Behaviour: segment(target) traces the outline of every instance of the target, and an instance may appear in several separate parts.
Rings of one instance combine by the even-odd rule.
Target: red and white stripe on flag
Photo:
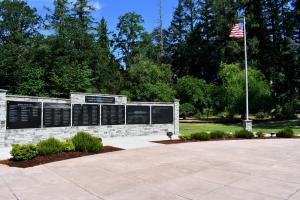
[[[229,36],[231,38],[233,38],[240,39],[244,37],[243,24],[244,23],[237,23],[233,25],[231,32]]]

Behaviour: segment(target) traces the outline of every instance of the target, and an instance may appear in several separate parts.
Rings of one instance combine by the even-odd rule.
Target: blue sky
[[[92,14],[96,22],[103,16],[108,21],[108,27],[110,31],[114,31],[118,21],[118,17],[124,14],[124,13],[134,11],[142,15],[145,21],[143,24],[147,31],[151,32],[155,27],[159,26],[159,0],[90,0],[96,9]],[[163,5],[164,11],[163,15],[164,25],[165,29],[169,26],[172,16],[174,10],[177,4],[178,0],[163,0]],[[46,11],[44,8],[45,7],[53,8],[53,0],[27,0],[29,5],[36,8],[39,14],[43,16],[45,15]],[[76,0],[69,0],[72,1]]]

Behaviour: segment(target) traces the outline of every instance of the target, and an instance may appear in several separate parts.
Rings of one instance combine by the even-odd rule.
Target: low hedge
[[[12,150],[10,152],[11,156],[12,154],[13,159],[18,160],[29,160],[37,156],[38,154],[37,148],[36,145],[32,144],[21,145],[17,144],[13,144],[12,146]]]
[[[261,138],[265,137],[265,133],[264,135],[263,131],[260,130],[256,132],[256,136],[259,138]]]
[[[185,134],[187,135],[180,135],[178,136],[180,140],[192,140],[192,138],[190,134]]]
[[[252,132],[245,130],[238,130],[237,132],[236,130],[234,135],[236,138],[249,139],[250,139],[254,137],[254,134]]]
[[[195,140],[206,141],[210,139],[210,134],[209,134],[206,132],[198,132],[200,133],[195,133],[191,134],[191,138]]]
[[[65,149],[65,148],[64,144],[57,139],[53,138],[49,138],[49,139],[41,141],[37,144],[37,148],[39,155],[41,155],[46,156],[63,152]]]
[[[286,128],[276,133],[276,137],[285,138],[290,138],[294,137],[294,133],[293,129],[290,128]]]
[[[221,139],[225,138],[225,132],[221,131],[212,131],[210,134],[210,138],[213,139]]]
[[[101,141],[102,140],[98,138],[93,136],[86,132],[78,132],[72,139],[72,141],[77,151],[86,152],[93,152],[95,153],[99,152],[103,149],[103,145]]]
[[[75,146],[72,141],[73,140],[68,139],[63,142],[64,147],[64,151],[67,152],[75,151]]]

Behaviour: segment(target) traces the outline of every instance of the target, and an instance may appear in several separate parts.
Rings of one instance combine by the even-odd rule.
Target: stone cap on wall
[[[70,101],[70,99],[61,98],[49,97],[43,97],[33,96],[29,96],[13,95],[7,95],[8,98],[23,98],[38,99],[42,99],[57,100]]]
[[[154,104],[152,105],[159,104],[174,104],[174,102],[127,102],[127,104]]]
[[[76,92],[70,92],[70,94],[84,95],[87,96],[91,95],[96,96],[102,96],[117,97],[128,97],[124,95],[120,95],[108,94],[104,94],[94,93],[90,93]]]

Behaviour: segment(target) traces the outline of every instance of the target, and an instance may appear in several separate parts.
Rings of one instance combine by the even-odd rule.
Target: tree
[[[93,20],[91,16],[91,11],[95,10],[95,8],[89,4],[90,0],[77,0],[74,5],[74,8],[73,8],[75,15],[79,21],[80,25],[85,29],[87,29],[92,22]]]
[[[198,2],[195,0],[183,0],[183,7],[185,15],[184,17],[187,24],[188,25],[187,28],[188,31],[191,32],[193,31],[196,23],[198,19],[198,14],[197,10]]]
[[[125,64],[125,68],[129,67],[130,61],[131,63],[131,58],[135,56],[132,53],[134,49],[142,39],[142,35],[144,31],[144,26],[143,28],[142,24],[144,21],[141,15],[138,14],[133,12],[129,12],[119,17],[119,21],[116,28],[118,33],[114,35],[115,42],[116,48],[120,51],[121,55],[121,59],[124,64]]]
[[[61,97],[67,97],[70,91],[87,91],[92,88],[91,79],[91,75],[93,59],[92,60],[94,47],[93,42],[93,38],[88,32],[88,27],[83,26],[82,22],[79,17],[74,16],[68,5],[68,1],[64,0],[54,0],[54,10],[49,17],[48,15],[49,29],[54,30],[55,34],[48,37],[44,43],[50,49],[49,52],[50,56],[47,56],[47,65],[46,63],[48,75],[46,78],[48,83],[47,87],[51,94],[51,95]]]
[[[189,68],[189,74],[199,78],[204,79],[209,82],[212,82],[216,80],[216,75],[218,71],[218,67],[220,60],[220,53],[217,51],[218,47],[216,44],[216,40],[217,36],[214,24],[215,12],[213,5],[213,1],[209,0],[204,0],[202,1],[198,1],[198,7],[199,17],[198,22],[195,26],[194,30],[190,33],[187,39],[187,45],[188,47],[186,51],[187,55],[185,59],[188,64]]]
[[[300,0],[295,0],[293,5],[294,9],[293,11],[294,15],[294,19],[293,21],[295,22],[294,31],[294,35],[295,39],[299,44],[300,42]]]
[[[205,80],[200,79],[189,76],[184,76],[178,80],[178,82],[176,85],[177,98],[179,98],[182,104],[183,103],[189,103],[193,105],[199,112],[203,111],[203,109],[212,107],[212,95],[211,97],[212,86],[206,83]]]
[[[110,50],[111,46],[111,42],[109,38],[109,34],[107,26],[107,23],[103,17],[99,22],[97,29],[97,37],[95,57],[95,62],[93,72],[93,84],[97,89],[99,91],[107,93],[116,94],[120,91],[122,79],[119,63],[116,61],[114,56]]]
[[[0,3],[0,48],[1,52],[0,57],[0,72],[1,78],[0,83],[1,87],[9,90],[9,92],[21,94],[25,95],[40,94],[44,93],[44,84],[43,76],[44,71],[40,66],[36,65],[34,50],[38,45],[35,38],[39,37],[38,28],[40,18],[37,14],[35,9],[30,8],[25,1],[12,0],[14,1],[5,0]]]
[[[173,101],[175,96],[175,92],[170,83],[172,82],[172,77],[171,66],[163,64],[159,65],[147,60],[141,60],[136,63],[131,65],[128,71],[128,77],[127,81],[128,84],[125,92],[124,90],[122,94],[128,94],[131,100],[144,101],[161,101],[168,102]]]
[[[167,45],[165,45],[168,52],[167,56],[168,56],[167,60],[172,64],[174,73],[178,76],[182,76],[188,74],[188,68],[185,64],[184,60],[185,52],[184,54],[185,47],[185,43],[187,32],[186,28],[187,24],[185,19],[184,12],[183,0],[179,0],[178,5],[174,12],[172,21],[170,26],[168,30]]]
[[[229,112],[230,115],[241,114],[243,117],[245,113],[245,93],[244,70],[240,69],[239,65],[235,64],[226,64],[222,63],[220,73],[219,75],[222,81],[222,87],[223,89],[222,96],[218,98],[224,98],[224,102],[225,111]],[[249,68],[248,76],[249,82],[249,105],[250,113],[263,112],[270,112],[272,104],[271,95],[271,88],[269,83],[265,79],[262,73],[258,70],[253,68]]]

